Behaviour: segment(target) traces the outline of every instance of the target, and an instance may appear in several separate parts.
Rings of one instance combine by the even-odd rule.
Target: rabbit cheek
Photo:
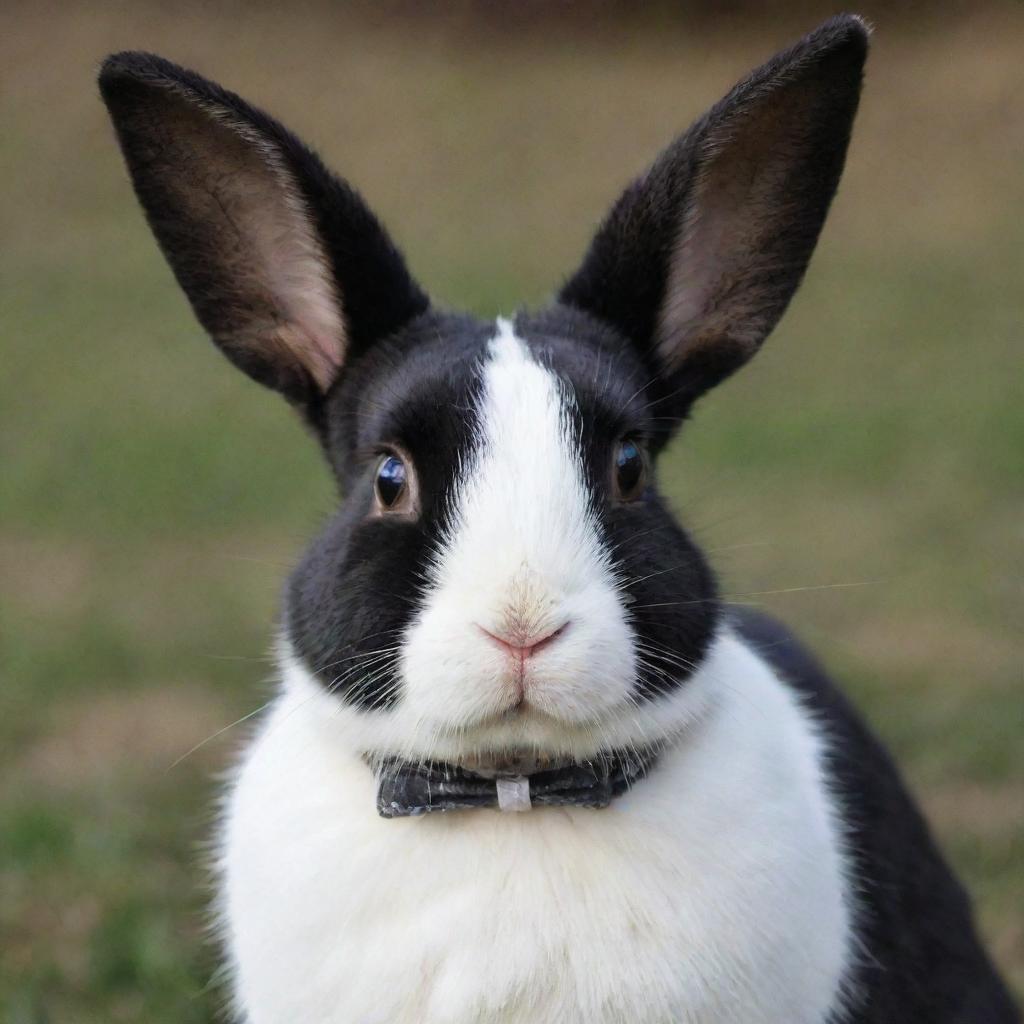
[[[705,658],[720,620],[720,604],[714,577],[699,549],[673,518],[658,496],[653,495],[641,510],[621,510],[605,517],[605,531],[616,554],[616,563],[622,582],[621,593],[636,640],[639,664],[635,694],[638,700],[656,699],[680,688]]]
[[[395,670],[403,636],[413,609],[407,601],[395,601],[394,593],[415,594],[418,570],[424,560],[425,544],[416,530],[400,520],[364,522],[361,506],[369,503],[356,498],[312,544],[292,574],[287,593],[284,631],[288,644],[320,684],[333,698],[364,711],[385,711],[400,700],[400,682]]]

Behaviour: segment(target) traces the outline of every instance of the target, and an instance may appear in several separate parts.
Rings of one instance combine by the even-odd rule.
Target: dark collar
[[[393,757],[373,760],[378,776],[377,809],[383,818],[415,816],[427,813],[495,807],[503,811],[528,811],[534,806],[571,806],[602,808],[646,776],[656,759],[656,751],[646,749],[627,753],[612,752],[587,760],[545,767],[543,762],[505,762],[499,767],[469,766],[435,762],[407,762]]]

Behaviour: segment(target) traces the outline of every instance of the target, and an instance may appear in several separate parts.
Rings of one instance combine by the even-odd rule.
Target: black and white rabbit
[[[281,692],[247,750],[229,795],[220,851],[223,925],[239,1017],[253,1024],[825,1024],[1002,1024],[1019,1018],[976,937],[969,906],[885,753],[809,656],[778,625],[723,606],[706,560],[657,493],[655,460],[700,396],[749,359],[780,317],[803,275],[840,176],[861,85],[868,32],[855,16],[832,19],[745,79],[665,151],[616,203],[579,268],[547,309],[489,323],[434,308],[361,198],[277,122],[200,76],[147,53],[114,54],[99,78],[139,199],[196,314],[231,361],[297,407],[321,445],[345,500],[290,577],[280,639]]]

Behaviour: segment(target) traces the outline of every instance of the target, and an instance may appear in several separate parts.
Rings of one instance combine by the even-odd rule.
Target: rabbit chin
[[[702,665],[681,685],[654,699],[636,700],[631,669],[613,682],[608,670],[595,668],[593,680],[578,674],[559,675],[538,656],[533,685],[527,684],[527,699],[517,706],[507,676],[479,670],[463,675],[435,672],[428,677],[405,678],[398,700],[386,708],[368,711],[345,703],[339,695],[329,693],[294,652],[286,639],[279,646],[283,688],[288,698],[297,698],[320,721],[332,742],[360,754],[458,762],[535,754],[564,759],[588,758],[609,751],[659,747],[704,718],[718,697],[715,682],[724,670],[725,646],[714,641]]]

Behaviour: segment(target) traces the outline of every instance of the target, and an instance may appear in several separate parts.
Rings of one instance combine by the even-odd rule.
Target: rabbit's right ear
[[[279,391],[315,419],[318,402],[335,381],[344,363],[428,308],[427,298],[412,280],[398,251],[358,195],[324,167],[319,158],[274,120],[201,76],[148,53],[115,54],[105,61],[98,79],[136,190],[157,239],[198,318],[228,358],[255,379]]]

